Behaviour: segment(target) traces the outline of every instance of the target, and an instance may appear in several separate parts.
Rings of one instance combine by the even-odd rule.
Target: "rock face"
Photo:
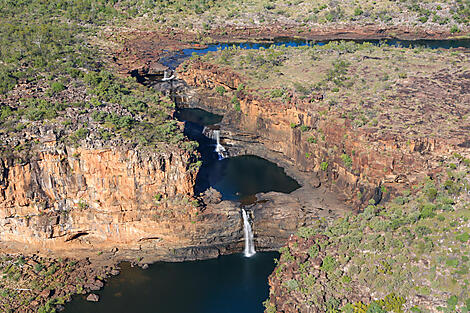
[[[265,193],[257,195],[257,201],[247,209],[251,212],[253,223],[253,228],[257,251],[280,249],[286,243],[290,236],[296,232],[301,226],[310,226],[321,218],[325,220],[337,218],[345,213],[346,209],[343,204],[338,199],[334,198],[323,188],[315,191],[315,196],[311,197],[312,190],[308,187],[303,187],[289,194],[274,192]]]
[[[0,160],[0,238],[3,243],[26,245],[28,249],[72,253],[82,251],[112,250],[118,258],[131,259],[137,256],[132,251],[140,250],[143,256],[147,250],[149,258],[172,259],[191,259],[218,254],[230,245],[236,247],[242,237],[239,210],[233,203],[223,202],[202,208],[192,196],[194,182],[197,171],[192,164],[191,155],[183,151],[149,152],[122,149],[94,149],[70,148],[60,149],[52,144],[38,153],[26,163],[20,164],[11,159]],[[183,252],[195,246],[200,247],[188,253]]]
[[[368,203],[372,198],[376,203],[413,183],[419,182],[426,175],[432,175],[442,160],[442,156],[459,149],[456,140],[443,138],[420,137],[414,139],[403,138],[399,133],[383,137],[377,133],[354,128],[349,120],[332,114],[327,118],[319,113],[318,105],[300,99],[292,98],[285,104],[276,103],[242,92],[238,95],[240,111],[234,110],[230,99],[225,99],[211,91],[218,86],[222,86],[228,90],[235,90],[243,83],[243,79],[231,70],[201,61],[195,61],[179,68],[179,75],[188,85],[201,88],[200,97],[191,99],[190,104],[216,112],[226,112],[221,127],[221,136],[231,155],[235,154],[252,153],[265,157],[274,156],[277,162],[288,169],[293,168],[299,173],[295,178],[303,184],[311,182],[315,185],[317,179],[330,186],[332,190],[359,205]],[[312,141],[297,125],[303,125],[321,134],[320,139]],[[328,104],[325,104],[324,110],[328,111]]]

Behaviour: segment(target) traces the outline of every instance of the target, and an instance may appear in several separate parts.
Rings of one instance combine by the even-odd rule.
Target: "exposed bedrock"
[[[231,155],[244,154],[255,154],[271,160],[284,167],[289,175],[293,176],[303,185],[327,185],[339,198],[353,200],[356,208],[368,203],[371,198],[378,202],[420,180],[427,175],[433,176],[444,156],[458,150],[458,143],[453,139],[443,139],[421,136],[415,139],[402,138],[400,134],[384,137],[377,133],[354,128],[350,121],[331,112],[328,118],[319,113],[318,109],[309,108],[308,102],[293,98],[286,104],[273,103],[244,92],[239,94],[240,111],[235,110],[229,99],[214,92],[215,87],[222,86],[228,90],[236,90],[243,82],[242,78],[229,70],[199,61],[194,61],[188,66],[178,68],[178,74],[188,85],[198,88],[197,92],[189,92],[188,105],[203,108],[216,113],[226,113],[220,126],[221,140]],[[320,139],[310,140],[309,135],[293,125],[303,125],[321,134]],[[323,109],[328,110],[327,103]]]
[[[197,171],[191,165],[191,155],[183,151],[170,149],[166,152],[153,152],[115,148],[101,149],[61,147],[53,144],[36,153],[27,162],[19,163],[12,159],[0,159],[0,238],[3,248],[12,251],[35,252],[80,257],[94,255],[98,252],[103,252],[116,260],[134,260],[141,257],[147,262],[160,260],[177,261],[211,258],[223,254],[239,252],[243,249],[243,233],[240,205],[236,202],[220,200],[220,194],[214,190],[207,191],[205,195],[196,199],[193,195],[194,182]],[[323,203],[329,200],[318,196],[314,205],[303,206],[306,189],[302,188],[289,195],[274,192],[257,195],[257,202],[247,207],[252,219],[257,250],[271,250],[279,248],[298,227],[310,222],[324,214]]]
[[[300,226],[310,226],[320,219],[334,219],[344,214],[346,210],[343,204],[330,193],[321,188],[312,192],[311,187],[302,187],[297,190],[289,194],[274,192],[256,194],[257,200],[254,204],[249,206],[253,222],[253,228],[257,250],[268,250],[279,249],[286,243],[290,236],[296,232]]]
[[[169,149],[165,152],[142,152],[117,148],[105,149],[60,148],[56,146],[50,146],[37,154],[25,163],[16,163],[11,159],[0,159],[0,241],[12,249],[37,250],[83,256],[91,252],[112,250],[117,251],[117,258],[134,259],[139,255],[155,259],[191,259],[202,258],[241,249],[242,233],[240,213],[237,205],[227,201],[204,204],[192,197],[194,181],[197,171],[191,165],[191,155],[183,151]]]

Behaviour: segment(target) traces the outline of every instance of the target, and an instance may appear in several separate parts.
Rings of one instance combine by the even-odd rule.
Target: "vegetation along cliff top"
[[[292,107],[328,118],[336,117],[349,120],[353,128],[360,129],[383,138],[392,134],[406,140],[420,137],[441,138],[460,144],[467,140],[470,124],[470,65],[468,51],[458,50],[433,50],[419,47],[410,49],[390,46],[386,44],[377,45],[342,41],[325,44],[300,47],[274,47],[254,51],[232,48],[197,57],[187,65],[183,65],[182,70],[191,71],[192,68],[203,68],[208,64],[220,70],[220,72],[229,71],[239,77],[245,87],[245,92],[260,99],[266,104],[270,103],[279,106]],[[221,74],[220,81],[232,79],[230,74]]]
[[[77,146],[91,146],[99,148],[114,146],[154,146],[168,143],[186,148],[192,151],[196,144],[185,140],[179,124],[172,118],[174,104],[171,100],[136,83],[134,79],[129,79],[116,76],[106,63],[106,56],[89,43],[90,36],[94,36],[102,23],[109,22],[113,16],[121,16],[108,4],[91,1],[54,2],[34,1],[3,1],[0,5],[3,20],[0,24],[1,43],[0,54],[0,137],[2,153],[15,155],[17,159],[26,158],[31,147],[48,142],[54,142]]]
[[[307,32],[311,28],[325,28],[333,24],[342,24],[362,26],[372,24],[383,27],[399,27],[422,28],[432,30],[445,30],[455,35],[464,30],[468,30],[470,11],[469,3],[461,0],[453,1],[416,1],[412,0],[392,1],[331,1],[321,0],[315,1],[293,0],[271,0],[237,1],[232,0],[214,1],[195,0],[193,1],[165,1],[149,2],[142,4],[140,12],[143,20],[152,18],[154,22],[178,29],[200,29],[207,30],[221,29],[227,26],[240,26],[257,27],[275,24],[292,25],[306,27],[299,32]]]

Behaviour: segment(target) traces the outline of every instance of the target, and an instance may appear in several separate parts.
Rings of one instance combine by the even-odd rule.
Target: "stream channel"
[[[121,263],[121,274],[110,279],[103,290],[96,292],[100,297],[99,303],[86,302],[84,295],[75,297],[72,302],[66,305],[65,313],[121,313],[128,312],[151,313],[260,313],[264,311],[262,303],[268,297],[269,289],[267,280],[275,266],[274,259],[280,255],[276,252],[259,252],[247,259],[242,253],[222,256],[217,259],[176,263],[160,262],[153,264],[146,270],[136,267],[132,267],[126,262]],[[199,141],[199,148],[203,161],[196,182],[195,192],[200,193],[211,187],[219,191],[224,199],[250,203],[256,193],[274,191],[289,193],[300,187],[296,181],[285,174],[284,170],[275,164],[257,156],[241,156],[230,158],[221,158],[216,151],[216,141],[203,135],[204,127],[219,123],[223,117],[198,109],[179,108],[175,114],[176,118],[185,122],[185,134],[192,140]],[[422,46],[433,49],[470,48],[470,38],[459,40],[432,40],[406,41],[390,40],[383,42],[373,40],[367,41],[375,44],[382,44],[407,47]],[[202,49],[185,49],[177,53],[169,53],[159,61],[173,70],[193,53],[202,54],[230,47],[235,44],[214,44]],[[245,49],[253,49],[266,48],[272,45],[301,46],[312,44],[322,45],[327,42],[313,42],[280,38],[272,42],[262,43],[239,43],[235,45]]]

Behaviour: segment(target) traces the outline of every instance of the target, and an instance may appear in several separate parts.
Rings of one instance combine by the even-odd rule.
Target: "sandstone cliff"
[[[293,96],[285,103],[274,102],[255,95],[248,91],[236,91],[245,83],[246,89],[250,88],[239,74],[228,68],[196,60],[179,68],[179,75],[188,85],[201,88],[203,96],[192,100],[195,105],[217,112],[228,112],[222,124],[222,134],[227,145],[233,145],[232,151],[241,150],[248,153],[280,155],[280,159],[301,172],[297,178],[304,183],[315,183],[318,178],[340,194],[345,194],[345,198],[354,200],[358,203],[368,203],[371,198],[377,202],[395,192],[420,181],[427,175],[433,175],[438,169],[443,156],[456,151],[465,150],[465,142],[461,143],[461,137],[450,138],[421,135],[417,137],[409,137],[399,133],[382,134],[378,129],[354,127],[353,122],[339,113],[329,110],[328,103],[303,100]],[[218,95],[214,90],[218,85],[237,94],[239,107],[235,108],[229,97]]]
[[[25,244],[27,249],[59,252],[71,252],[76,249],[95,251],[109,250],[116,247],[123,249],[162,249],[156,255],[177,249],[195,246],[205,246],[237,242],[241,237],[240,219],[237,207],[225,204],[225,209],[206,209],[203,213],[199,203],[192,196],[197,167],[192,162],[193,154],[170,148],[164,152],[153,152],[115,148],[111,149],[90,149],[66,147],[59,148],[53,144],[36,153],[28,162],[18,163],[11,159],[0,160],[0,196],[1,242]],[[231,237],[221,241],[222,236]]]

